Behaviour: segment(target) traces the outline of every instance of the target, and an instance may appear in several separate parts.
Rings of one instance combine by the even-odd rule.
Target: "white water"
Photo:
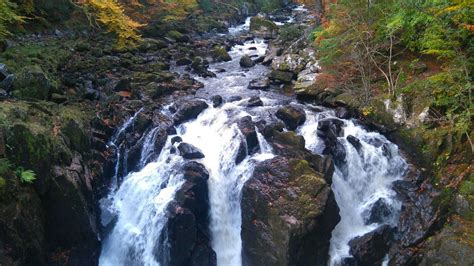
[[[236,125],[237,119],[250,114],[256,121],[275,112],[281,102],[288,98],[271,92],[251,91],[246,89],[249,82],[254,79],[265,76],[268,72],[267,66],[257,65],[249,70],[239,67],[240,57],[244,54],[259,56],[264,55],[267,45],[263,40],[255,40],[233,47],[230,53],[232,61],[213,64],[211,70],[225,69],[225,72],[217,73],[217,77],[208,79],[198,78],[206,86],[197,93],[197,97],[208,98],[216,94],[227,96],[244,96],[243,100],[226,104],[218,108],[209,107],[195,120],[185,123],[178,128],[178,133],[184,141],[201,149],[206,157],[198,161],[204,165],[210,174],[208,183],[209,189],[211,245],[217,256],[217,265],[222,266],[242,266],[241,251],[242,251],[240,193],[243,185],[251,176],[256,162],[268,159],[273,157],[271,148],[260,133],[257,133],[261,152],[245,158],[240,164],[235,165],[235,157],[239,146],[243,138]],[[154,162],[147,163],[147,159],[154,155],[152,147],[155,132],[153,128],[145,138],[140,164],[143,168],[139,172],[129,174],[116,192],[112,192],[108,197],[111,202],[109,210],[117,216],[117,221],[112,231],[104,241],[99,264],[107,266],[118,265],[159,265],[153,253],[163,227],[167,222],[166,208],[183,182],[182,176],[179,170],[184,161],[180,156],[169,153],[172,146],[169,138],[162,152]],[[340,209],[341,221],[333,232],[330,251],[331,258],[330,265],[337,265],[340,259],[349,256],[348,240],[356,236],[361,235],[374,229],[377,225],[365,225],[363,217],[374,202],[382,196],[396,211],[400,208],[399,203],[394,200],[394,194],[389,185],[395,180],[401,178],[406,167],[404,161],[398,154],[397,147],[389,142],[380,134],[367,132],[350,121],[344,121],[344,137],[339,138],[347,153],[347,175],[338,168],[333,178],[333,189]],[[318,120],[334,116],[334,112],[326,109],[322,112],[311,112],[313,107],[304,107],[308,116],[306,123],[297,131],[305,137],[307,148],[316,153],[321,153],[325,144],[316,135]],[[253,108],[244,107],[249,96],[260,96],[265,106]],[[362,148],[359,154],[346,139],[349,134],[361,139]],[[384,157],[382,147],[375,147],[371,144],[376,137],[389,147],[391,159]],[[246,24],[229,30],[233,35],[248,29],[249,18]],[[399,214],[394,213],[393,220]]]
[[[368,132],[361,127],[348,120],[344,120],[344,136],[337,139],[343,144],[346,152],[346,170],[336,168],[332,186],[340,211],[341,220],[332,233],[330,249],[330,265],[339,265],[341,258],[350,257],[348,242],[355,237],[363,235],[377,228],[381,224],[365,224],[364,219],[367,219],[372,206],[380,198],[384,199],[392,209],[392,214],[383,221],[384,224],[396,225],[401,205],[395,198],[395,193],[391,188],[391,184],[405,175],[407,166],[403,158],[399,155],[397,146],[389,142],[384,136],[374,132]],[[325,145],[316,135],[318,121],[327,117],[333,117],[331,110],[321,113],[307,113],[309,120],[298,130],[306,139],[306,147],[316,153],[321,153]],[[345,139],[350,135],[359,139],[362,146],[359,151]],[[386,146],[387,150],[384,155],[382,143]]]

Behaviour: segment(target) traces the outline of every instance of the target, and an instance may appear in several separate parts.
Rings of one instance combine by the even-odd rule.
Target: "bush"
[[[31,170],[26,170],[22,167],[18,167],[16,172],[18,177],[20,178],[20,180],[22,183],[31,184],[36,180],[36,174]]]

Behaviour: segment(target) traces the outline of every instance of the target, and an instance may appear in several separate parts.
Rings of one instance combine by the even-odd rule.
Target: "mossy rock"
[[[251,32],[258,31],[276,31],[278,30],[278,26],[272,21],[259,16],[254,16],[256,17],[252,17],[250,23],[250,30]]]
[[[22,69],[17,75],[14,82],[13,87],[14,91],[13,92],[14,97],[20,99],[47,100],[50,94],[54,87],[52,83],[45,72],[37,64],[32,66],[28,66]]]
[[[231,57],[228,53],[225,47],[221,46],[215,46],[212,50],[211,55],[213,59],[217,62],[220,62],[225,61],[223,62],[231,61],[232,59]]]
[[[167,37],[169,37],[179,42],[187,42],[189,41],[189,37],[186,35],[181,33],[181,32],[174,30],[167,32]]]

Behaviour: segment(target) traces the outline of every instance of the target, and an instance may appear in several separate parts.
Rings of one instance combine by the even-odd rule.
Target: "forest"
[[[474,0],[45,0],[0,0],[0,265],[160,265],[164,266],[357,265],[474,265],[474,147],[472,90],[474,86]]]

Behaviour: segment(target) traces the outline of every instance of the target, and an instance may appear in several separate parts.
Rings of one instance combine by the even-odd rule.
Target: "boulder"
[[[294,74],[291,72],[277,70],[273,70],[270,74],[270,79],[272,79],[274,81],[284,83],[289,83],[293,80]]]
[[[246,150],[248,155],[254,154],[254,153],[258,152],[259,148],[259,144],[255,124],[250,116],[246,116],[238,120],[237,124],[241,132],[245,138],[247,147]]]
[[[286,126],[289,130],[294,130],[299,126],[303,124],[306,120],[306,115],[304,109],[300,107],[296,106],[289,105],[279,109],[276,114],[276,116],[284,122]]]
[[[364,235],[353,239],[349,243],[350,253],[356,260],[359,265],[381,265],[388,250],[390,246],[392,240],[393,230],[389,225],[383,225],[375,230]]]
[[[259,78],[251,81],[248,86],[248,89],[255,90],[264,90],[268,89],[270,85],[270,81],[268,78],[264,77],[265,78]]]
[[[285,71],[286,72],[291,72],[296,75],[304,69],[307,62],[306,62],[305,58],[297,54],[285,54],[285,55],[274,58],[271,66],[273,70]]]
[[[242,255],[243,265],[327,265],[330,238],[332,230],[339,221],[338,208],[329,186],[323,179],[321,174],[314,171],[305,160],[278,156],[256,166],[252,177],[244,185],[242,192]]]
[[[15,80],[15,75],[13,74],[9,74],[1,81],[0,82],[0,89],[2,89],[8,92],[11,90]]]
[[[218,95],[214,95],[216,96],[212,96],[211,99],[214,108],[221,106],[223,104],[223,100],[222,96]]]
[[[347,139],[350,144],[359,152],[362,146],[359,139],[351,135],[347,136]]]
[[[177,125],[189,120],[197,118],[199,114],[203,111],[208,107],[207,103],[201,100],[192,100],[190,101],[186,101],[179,104],[176,112],[174,115],[174,121],[175,125]]]
[[[256,107],[263,106],[263,103],[261,99],[259,99],[261,98],[257,96],[253,96],[248,100],[247,107]]]
[[[224,62],[231,61],[232,59],[230,55],[228,53],[226,48],[222,46],[215,46],[212,50],[211,55],[214,61],[217,62]]]
[[[364,221],[366,224],[381,223],[388,222],[393,212],[395,211],[392,206],[390,206],[388,202],[382,198],[380,198],[373,204],[368,212],[364,213]]]
[[[254,62],[249,55],[243,55],[240,60],[239,63],[241,67],[248,68],[252,67],[256,64]]]
[[[199,56],[194,58],[192,64],[191,62],[191,67],[194,73],[198,74],[199,76],[206,77],[216,77],[216,74],[208,70],[209,64],[209,62],[201,57],[200,58]]]
[[[256,16],[251,18],[250,23],[250,32],[256,36],[258,37],[267,38],[273,38],[277,36],[278,34],[278,26],[272,21],[265,18],[261,16]]]
[[[179,151],[181,156],[186,159],[200,159],[205,157],[201,150],[190,144],[182,142],[182,143],[179,144],[178,149]]]
[[[47,100],[53,88],[53,84],[41,67],[37,65],[27,66],[20,70],[15,79],[13,85],[13,95],[15,98],[24,99]]]

